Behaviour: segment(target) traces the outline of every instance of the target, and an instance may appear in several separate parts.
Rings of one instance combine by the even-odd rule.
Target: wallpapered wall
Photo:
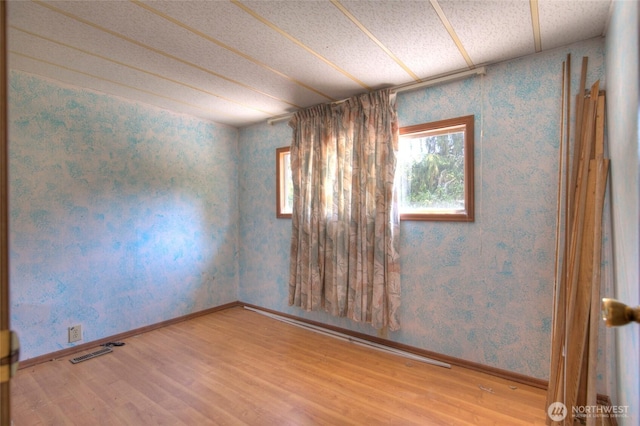
[[[564,49],[536,55],[489,67],[486,76],[397,95],[400,125],[405,126],[471,114],[475,114],[475,175],[476,219],[474,223],[402,222],[401,229],[402,305],[400,315],[403,329],[388,335],[391,340],[447,355],[543,379],[548,378],[554,278],[555,228],[562,64],[570,52],[576,65],[585,56],[589,57],[588,84],[599,78],[604,86],[604,44],[602,39],[595,39]],[[291,132],[286,122],[274,125],[260,124],[240,130],[239,204],[241,213],[239,300],[271,309],[374,335],[377,331],[368,326],[316,312],[305,312],[287,305],[287,298],[290,221],[275,218],[275,148],[290,145]],[[574,64],[572,78],[577,91],[580,69]]]
[[[237,130],[91,92],[69,88],[19,72],[10,73],[10,272],[12,328],[20,333],[23,360],[69,347],[66,327],[81,323],[86,342],[237,300],[237,163]]]
[[[66,328],[82,323],[86,342],[236,300],[374,335],[370,326],[316,312],[308,313],[287,305],[290,220],[275,218],[275,148],[290,145],[291,130],[286,123],[256,125],[236,130],[86,91],[72,89],[14,71],[10,77],[11,326],[22,335],[23,360],[67,347]],[[543,379],[548,375],[554,260],[555,214],[561,75],[561,64],[569,51],[577,64],[582,56],[589,56],[589,83],[604,76],[604,42],[599,39],[489,67],[487,76],[397,95],[401,126],[471,114],[476,115],[476,219],[475,223],[403,222],[401,227],[402,283],[401,330],[387,337],[397,342]],[[579,68],[574,65],[573,81],[577,87]]]

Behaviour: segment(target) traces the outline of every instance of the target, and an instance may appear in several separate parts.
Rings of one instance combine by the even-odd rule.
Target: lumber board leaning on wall
[[[585,91],[587,59],[583,57],[579,92],[576,96],[576,124],[574,146],[570,146],[570,98],[569,67],[563,63],[563,112],[562,123],[567,122],[567,128],[561,136],[560,152],[562,169],[559,173],[558,190],[558,210],[557,227],[564,216],[564,232],[557,232],[556,281],[554,299],[551,359],[549,386],[547,396],[547,407],[555,402],[562,402],[567,408],[567,416],[561,422],[547,418],[547,424],[560,425],[573,425],[572,407],[582,405],[596,405],[595,371],[597,364],[597,349],[601,269],[602,220],[609,160],[604,158],[604,112],[605,94],[600,92],[598,80],[591,86],[589,92]]]

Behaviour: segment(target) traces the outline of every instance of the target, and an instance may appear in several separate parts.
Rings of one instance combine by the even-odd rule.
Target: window
[[[474,159],[473,155],[474,123],[474,115],[400,128],[400,134],[397,173],[399,188],[400,216],[402,220],[464,221],[474,221],[474,215],[473,194],[474,196],[473,171]]]
[[[276,175],[277,179],[276,184],[276,214],[277,218],[291,218],[293,205],[293,184],[290,163],[290,147],[276,148]]]
[[[474,220],[474,115],[401,128],[396,176],[399,183],[400,220],[451,221],[466,221],[470,222]],[[290,164],[290,147],[276,148],[276,217],[281,218],[291,218],[293,206],[293,185]]]

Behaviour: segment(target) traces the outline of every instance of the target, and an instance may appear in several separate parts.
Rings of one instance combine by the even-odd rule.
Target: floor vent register
[[[91,353],[80,356],[70,359],[70,362],[74,364],[94,358],[99,356],[102,355],[113,352],[113,349],[110,347],[105,347]]]

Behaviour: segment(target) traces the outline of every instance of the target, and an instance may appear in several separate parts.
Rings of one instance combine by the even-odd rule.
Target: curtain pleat
[[[290,152],[294,196],[293,203],[291,253],[289,287],[289,304],[308,310],[324,310],[335,316],[346,316],[355,321],[368,323],[377,328],[400,329],[397,310],[400,304],[399,231],[399,220],[393,183],[398,145],[398,127],[394,96],[387,90],[358,96],[336,105],[319,105],[299,112],[289,121],[294,133]]]

